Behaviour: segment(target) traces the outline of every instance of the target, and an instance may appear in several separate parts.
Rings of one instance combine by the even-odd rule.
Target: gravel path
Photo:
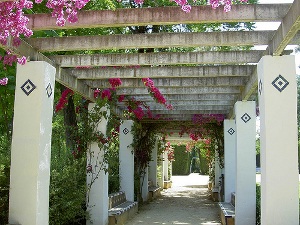
[[[188,176],[173,176],[172,179],[173,184],[171,188],[162,192],[162,197],[144,205],[139,208],[139,213],[132,219],[127,221],[126,225],[151,225],[164,224],[168,225],[170,224],[193,225],[221,225],[218,213],[218,205],[209,198],[207,187],[208,177],[196,174],[192,174]]]

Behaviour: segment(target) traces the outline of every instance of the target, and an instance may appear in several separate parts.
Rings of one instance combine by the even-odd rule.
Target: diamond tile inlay
[[[279,76],[275,78],[275,79],[272,83],[273,86],[280,92],[282,92],[289,84],[289,83],[283,76],[279,75]]]
[[[235,132],[236,131],[232,128],[230,128],[227,132],[231,135],[233,135]]]
[[[262,93],[262,87],[263,89],[262,85],[263,87],[262,82],[260,79],[258,89],[260,96]]]
[[[32,81],[28,79],[21,87],[21,88],[26,95],[29,96],[36,87],[32,82]]]
[[[49,83],[47,87],[46,88],[46,92],[48,97],[50,98],[52,94],[52,87],[50,83]]]
[[[130,131],[126,128],[125,129],[124,127],[123,132],[126,136],[129,132]]]
[[[251,117],[246,113],[240,118],[246,123],[251,120]]]

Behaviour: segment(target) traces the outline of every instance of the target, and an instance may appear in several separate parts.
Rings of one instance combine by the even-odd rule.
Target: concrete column
[[[169,177],[168,173],[169,165],[168,155],[166,151],[163,153],[163,160],[164,158],[163,165],[164,169],[163,167],[163,173],[164,181],[169,181]]]
[[[157,186],[157,154],[158,146],[158,142],[157,139],[154,147],[152,150],[152,152],[151,156],[152,160],[149,163],[149,179],[152,183],[153,186]]]
[[[224,120],[224,201],[226,202],[230,202],[231,200],[231,192],[235,192],[236,178],[236,130],[235,121],[233,120]]]
[[[149,201],[148,200],[148,191],[149,193],[148,186],[148,166],[145,170],[145,173],[143,177],[142,176],[140,181],[142,193],[140,194],[142,194],[143,202]]]
[[[121,124],[120,129],[120,148],[119,155],[120,165],[119,169],[120,177],[120,187],[121,191],[125,191],[126,196],[128,201],[134,201],[134,158],[133,149],[131,145],[133,141],[133,134],[131,133],[134,122],[131,120],[126,120]]]
[[[299,198],[298,189],[299,185],[298,168],[298,148],[297,144],[298,140],[297,133],[297,85],[295,77],[296,73],[295,68],[295,60],[294,56],[264,56],[260,61],[258,65],[258,91],[259,97],[260,119],[261,124],[260,128],[261,154],[261,225],[299,224]]]
[[[243,102],[235,102],[235,117],[237,134],[236,135],[236,146],[237,150],[236,155],[236,184],[235,207],[235,225],[256,225],[256,151],[255,147],[256,133],[256,117],[255,102],[253,101]]]
[[[10,188],[9,207],[9,224],[35,225],[45,225],[49,224],[49,194],[51,151],[52,122],[55,78],[55,68],[47,63],[35,61],[37,62],[27,62],[24,66],[17,64],[16,85],[14,111],[13,132],[11,154]]]
[[[87,225],[95,224],[100,225],[108,225],[108,175],[105,171],[107,168],[107,164],[103,163],[104,157],[104,149],[100,149],[97,142],[92,142],[94,143],[90,143],[89,149],[87,153],[87,186],[88,190],[87,195],[87,211],[89,212],[90,218],[86,222]],[[106,138],[107,120],[103,117],[97,126],[97,131],[100,131]],[[90,103],[88,108],[90,113],[95,113],[94,108],[96,104],[94,103]],[[107,111],[107,108],[102,108],[101,111]]]
[[[162,188],[164,188],[164,162],[162,161],[163,157],[163,154],[161,154],[160,157],[160,161],[158,163],[159,167],[159,171],[160,177],[158,177],[158,186]]]
[[[221,173],[220,164],[218,151],[216,149],[215,154],[215,164],[214,162],[215,176],[214,187],[219,188],[219,184]]]

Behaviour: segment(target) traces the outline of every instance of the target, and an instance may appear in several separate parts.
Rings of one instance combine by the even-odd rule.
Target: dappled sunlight
[[[162,190],[162,197],[143,205],[136,217],[127,222],[126,225],[151,225],[162,224],[169,225],[173,224],[192,225],[221,225],[221,224],[218,212],[218,207],[217,203],[212,201],[206,185],[207,179],[195,174],[189,176],[172,177],[172,182],[173,180],[172,188]]]

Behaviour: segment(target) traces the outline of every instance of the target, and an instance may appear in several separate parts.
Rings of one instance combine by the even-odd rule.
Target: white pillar
[[[152,149],[151,158],[152,159],[149,163],[149,179],[152,183],[153,186],[157,186],[157,156],[158,144],[158,140],[156,140],[154,148]]]
[[[55,76],[55,68],[47,63],[37,62],[28,62],[22,66],[17,64],[17,75],[15,95],[13,131],[11,154],[10,188],[9,211],[9,224],[36,225],[49,224],[49,194],[51,145],[52,123]]]
[[[95,224],[100,225],[108,225],[108,173],[106,173],[104,169],[107,169],[107,164],[103,163],[104,157],[104,149],[100,149],[97,142],[92,142],[94,143],[90,143],[89,149],[87,153],[87,189],[88,187],[87,196],[87,210],[89,213],[90,218],[85,221],[87,225]],[[106,137],[107,120],[103,116],[100,121],[97,125],[96,130],[101,132]],[[94,108],[96,104],[94,103],[90,103],[88,108],[90,113],[95,113]],[[106,111],[108,108],[102,108],[101,111]]]
[[[163,160],[164,158],[163,165],[163,173],[164,181],[169,181],[169,174],[168,176],[169,168],[169,164],[168,155],[166,151],[163,153]]]
[[[120,177],[120,189],[125,192],[128,201],[134,201],[134,158],[133,149],[131,145],[133,141],[133,134],[131,133],[134,122],[131,120],[126,120],[121,124],[120,129],[120,148],[119,155],[120,165],[119,169]]]
[[[215,179],[214,184],[216,188],[219,188],[219,184],[221,173],[220,164],[218,150],[216,150],[215,153],[215,159],[214,163],[215,161],[214,165],[215,169],[214,167],[215,171]]]
[[[256,225],[256,150],[255,146],[256,132],[256,115],[255,102],[253,101],[243,102],[235,102],[235,117],[237,134],[236,135],[236,146],[237,150],[236,155],[236,184],[235,207],[235,225]]]
[[[163,159],[163,154],[161,154],[160,157],[160,161],[158,163],[159,167],[159,171],[160,177],[158,177],[158,186],[162,188],[164,188],[164,161],[162,161]]]
[[[299,198],[298,189],[299,185],[298,168],[298,148],[297,144],[298,140],[297,133],[297,88],[294,56],[264,56],[260,61],[258,65],[258,86],[261,127],[260,125],[261,157],[261,225],[299,224]]]
[[[145,172],[144,176],[141,177],[140,183],[141,185],[141,189],[142,193],[141,193],[143,201],[144,202],[148,201],[148,191],[149,193],[148,186],[148,166],[145,170]]]
[[[231,202],[231,193],[235,192],[236,178],[236,130],[235,121],[233,120],[224,120],[224,172],[224,201],[227,202]]]

